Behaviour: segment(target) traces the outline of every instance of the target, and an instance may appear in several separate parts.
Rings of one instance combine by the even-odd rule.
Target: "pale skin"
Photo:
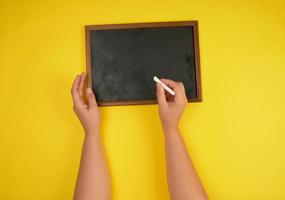
[[[175,91],[175,96],[172,96],[166,92],[160,84],[156,84],[156,92],[159,109],[159,113],[165,140],[165,150],[167,173],[168,185],[170,196],[172,200],[204,200],[208,199],[207,195],[199,178],[195,170],[194,166],[186,148],[186,146],[180,132],[179,123],[187,104],[187,100],[184,87],[182,83],[173,81],[168,79],[162,79],[160,80],[170,87]],[[111,189],[110,178],[106,161],[100,134],[100,117],[99,110],[94,93],[89,87],[83,92],[83,87],[85,79],[85,75],[84,73],[77,75],[72,86],[72,94],[74,106],[74,110],[85,131],[85,135],[79,172],[75,189],[74,196],[74,200],[111,200]],[[87,97],[87,102],[83,101],[84,92]]]
[[[81,75],[77,75],[75,79],[71,90],[74,104],[73,108],[81,123],[85,131],[85,135],[82,152],[81,159],[80,167],[79,171],[75,190],[74,195],[74,200],[111,200],[111,192],[110,179],[107,165],[101,140],[100,131],[100,116],[98,106],[96,101],[95,96],[90,88],[87,88],[86,91],[87,102],[84,102],[83,97],[83,88],[85,79],[85,75],[83,72]]]

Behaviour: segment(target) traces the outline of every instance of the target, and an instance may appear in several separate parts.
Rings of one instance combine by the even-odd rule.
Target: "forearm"
[[[167,172],[168,184],[171,197],[172,200],[194,200],[207,199],[207,196],[195,170],[192,162],[182,137],[178,128],[176,129],[164,130],[165,134],[165,148],[166,158]]]
[[[108,169],[106,162],[103,148],[100,136],[99,134],[87,133],[86,134],[83,145],[80,167],[77,180],[74,197],[75,200],[83,200],[87,199],[87,200],[91,199],[98,200],[107,200],[111,199],[110,182],[109,174]]]

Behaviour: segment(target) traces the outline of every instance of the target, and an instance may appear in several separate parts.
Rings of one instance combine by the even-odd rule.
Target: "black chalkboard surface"
[[[157,76],[160,78],[167,78],[183,82],[185,87],[187,97],[189,101],[201,101],[200,71],[199,64],[199,56],[197,22],[193,21],[189,22],[175,22],[128,24],[104,25],[86,26],[87,70],[89,84],[94,90],[99,105],[118,105],[145,104],[156,103],[155,84],[153,80],[153,76]]]

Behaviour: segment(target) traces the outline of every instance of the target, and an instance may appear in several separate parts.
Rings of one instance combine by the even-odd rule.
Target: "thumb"
[[[87,88],[86,90],[86,94],[88,102],[88,105],[89,109],[95,107],[97,107],[97,104],[95,96],[91,88]]]
[[[156,86],[156,93],[157,99],[159,106],[163,106],[167,104],[167,102],[164,89],[161,84],[157,83]]]

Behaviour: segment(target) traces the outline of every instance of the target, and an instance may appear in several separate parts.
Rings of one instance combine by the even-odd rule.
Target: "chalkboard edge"
[[[127,29],[136,28],[142,28],[161,27],[170,27],[189,26],[193,26],[193,27],[198,25],[198,21],[196,20],[192,20],[194,21],[173,21],[155,22],[137,23],[127,23],[109,24],[103,24],[91,25],[87,25],[85,26],[85,30],[90,31],[95,30],[99,30],[118,29],[122,29],[129,28]]]
[[[196,91],[197,97],[195,100],[195,102],[202,102],[202,94],[201,77],[200,60],[199,36],[198,27],[198,21],[194,21],[193,28],[193,35],[194,47],[195,65],[195,71],[196,87]]]
[[[90,40],[91,42],[90,34],[91,30],[90,27],[86,26],[85,27],[85,40],[86,56],[86,68],[87,82],[87,86],[90,88],[92,88],[91,69],[91,51]]]
[[[102,102],[98,101],[98,106],[102,107],[107,106],[123,106],[140,105],[153,105],[157,104],[157,100],[135,100],[131,101],[106,101]],[[195,99],[187,99],[188,101],[188,103],[197,103],[201,102],[201,100],[197,98],[193,98]]]
[[[87,85],[88,87],[92,88],[91,69],[91,57],[90,34],[92,30],[103,30],[112,29],[135,28],[140,28],[161,27],[169,27],[188,26],[192,26],[193,28],[194,54],[195,52],[195,71],[196,87],[196,91],[197,97],[193,99],[188,99],[188,103],[197,102],[202,102],[202,92],[201,81],[200,58],[199,45],[198,24],[198,20],[193,20],[191,21],[174,21],[158,22],[136,23],[132,23],[110,24],[86,25],[85,28],[85,37],[86,59]],[[110,102],[106,101],[102,102],[98,102],[98,106],[115,106],[142,105],[146,105],[157,104],[157,100],[134,100],[130,101],[114,101]]]

